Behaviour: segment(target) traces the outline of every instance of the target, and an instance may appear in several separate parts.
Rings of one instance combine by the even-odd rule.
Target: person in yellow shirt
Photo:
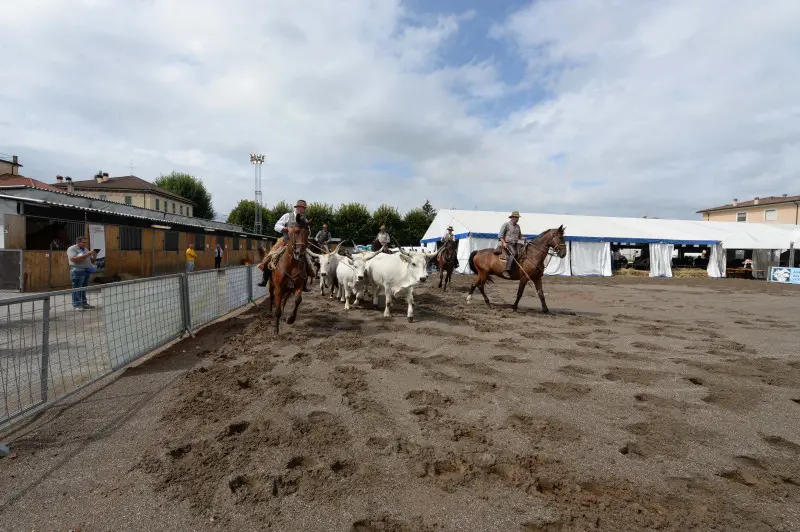
[[[194,244],[189,244],[189,246],[186,250],[185,255],[186,253],[186,272],[188,273],[194,271],[195,267],[196,252],[194,249]]]

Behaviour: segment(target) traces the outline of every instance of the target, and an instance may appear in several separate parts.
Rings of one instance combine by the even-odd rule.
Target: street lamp
[[[250,153],[250,162],[254,165],[255,171],[255,209],[254,230],[256,234],[262,234],[263,230],[262,215],[261,209],[262,201],[261,180],[262,170],[262,166],[265,160],[265,154],[256,154]]]

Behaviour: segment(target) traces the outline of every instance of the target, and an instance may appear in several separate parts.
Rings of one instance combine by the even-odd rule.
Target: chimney
[[[18,156],[14,155],[12,157],[12,164],[13,162],[12,169],[12,175],[19,175],[19,171]]]
[[[734,198],[732,204],[735,208],[738,204],[738,199],[736,198]]]
[[[754,200],[754,205],[758,205],[759,203],[759,199],[760,199],[759,197],[755,197]]]
[[[73,195],[74,191],[74,185],[71,177],[67,176],[65,179],[67,183],[67,192]]]
[[[788,195],[789,194],[786,193],[782,194],[782,197],[786,198]]]
[[[109,174],[106,172],[105,171],[102,175],[102,182],[107,182],[109,179]]]
[[[101,171],[97,171],[99,172],[94,176],[97,183],[101,183],[102,181],[102,173]]]
[[[63,183],[64,179],[63,176],[59,175],[56,176],[57,182],[58,183]]]

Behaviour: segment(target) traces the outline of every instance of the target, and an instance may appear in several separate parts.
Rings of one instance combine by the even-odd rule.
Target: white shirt
[[[279,233],[282,233],[284,228],[294,219],[296,215],[296,211],[294,209],[293,211],[285,214],[279,218],[274,227],[274,230]]]

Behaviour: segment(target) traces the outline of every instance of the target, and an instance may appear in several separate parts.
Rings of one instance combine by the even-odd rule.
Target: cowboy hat
[[[452,226],[448,226],[447,230],[450,231],[454,230],[453,229],[453,227]]]
[[[519,218],[520,216],[520,215],[519,211],[515,211],[517,210],[513,211],[509,217],[509,218],[513,218],[514,217]]]
[[[301,199],[296,202],[295,208],[300,207],[307,207],[306,201]]]

